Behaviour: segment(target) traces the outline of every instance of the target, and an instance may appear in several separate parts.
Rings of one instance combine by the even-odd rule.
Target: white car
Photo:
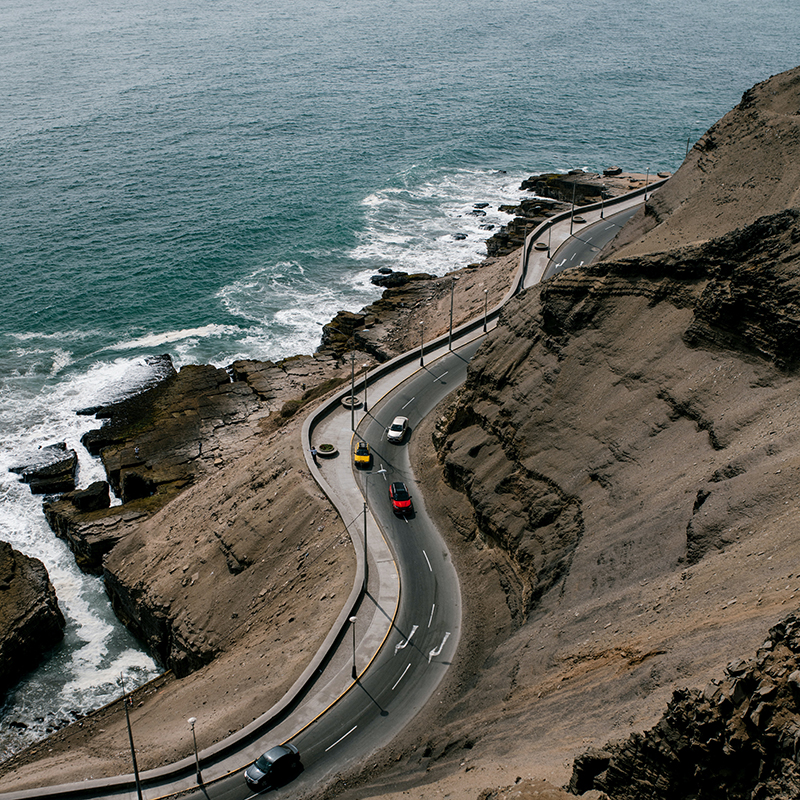
[[[395,443],[401,443],[405,437],[408,426],[408,418],[401,416],[396,416],[387,431],[387,441]]]

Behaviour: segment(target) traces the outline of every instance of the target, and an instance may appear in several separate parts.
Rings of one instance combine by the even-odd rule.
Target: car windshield
[[[410,497],[407,491],[403,489],[396,489],[395,492],[395,499],[398,501],[407,501]]]
[[[368,449],[367,445],[363,443],[360,443],[357,448],[356,453],[358,455],[365,455],[369,452]]]
[[[266,754],[262,754],[255,762],[255,765],[260,771],[264,773],[268,772],[271,768],[272,762],[266,758]]]
[[[391,430],[394,431],[398,431],[402,430],[403,426],[402,422],[395,421],[391,426]]]

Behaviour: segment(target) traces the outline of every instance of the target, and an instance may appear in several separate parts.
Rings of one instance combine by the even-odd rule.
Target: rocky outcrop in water
[[[40,448],[36,453],[31,456],[25,464],[12,467],[10,471],[19,474],[23,482],[29,484],[33,494],[55,494],[70,491],[75,488],[75,480],[78,464],[77,453],[72,449],[68,449],[66,443],[62,442]]]
[[[0,541],[0,697],[23,676],[37,666],[46,652],[62,639],[65,620],[58,606],[54,588],[50,582],[46,569],[40,561],[13,549],[10,544]]]
[[[606,174],[602,177],[595,173],[587,173],[581,170],[573,170],[569,174],[551,173],[534,175],[523,181],[519,190],[532,192],[536,197],[523,199],[517,206],[501,206],[500,210],[513,215],[513,219],[487,240],[487,253],[493,257],[505,255],[522,246],[528,233],[551,216],[570,209],[574,199],[575,207],[607,200],[646,185],[649,176],[618,172],[612,175]],[[654,175],[653,180],[659,179]]]

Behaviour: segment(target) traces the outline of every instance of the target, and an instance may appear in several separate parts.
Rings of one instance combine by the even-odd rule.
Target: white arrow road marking
[[[396,682],[392,687],[392,690],[394,690],[403,678],[410,667],[410,662]]]
[[[413,625],[412,629],[407,639],[403,643],[398,643],[395,647],[394,654],[396,655],[399,650],[404,648],[408,645],[416,630],[418,629],[418,625]]]
[[[354,731],[355,731],[358,726],[357,725],[352,728],[345,734],[336,741],[329,746],[325,751],[326,752],[333,748],[348,736]]]
[[[450,635],[449,631],[445,633],[445,634],[441,644],[435,649],[430,651],[428,660],[429,664],[433,657],[438,657],[441,653],[444,646]]]

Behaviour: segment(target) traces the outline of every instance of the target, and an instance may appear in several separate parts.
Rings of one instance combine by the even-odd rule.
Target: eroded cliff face
[[[0,698],[22,676],[37,665],[45,653],[62,639],[65,620],[58,606],[55,592],[44,565],[38,560],[13,549],[10,544],[0,541]]]
[[[705,242],[751,224],[758,218],[778,213],[787,208],[800,206],[800,67],[769,78],[745,92],[740,103],[707,131],[693,147],[681,167],[664,187],[652,195],[643,209],[620,234],[610,250],[615,258],[670,250],[688,243]]]
[[[707,244],[659,257],[630,258],[564,273],[510,304],[496,333],[474,358],[465,390],[439,425],[435,440],[449,484],[466,492],[474,509],[476,532],[513,555],[523,595],[521,606],[528,612],[542,594],[561,582],[564,592],[575,551],[585,535],[608,542],[591,579],[598,590],[698,561],[710,549],[724,547],[756,507],[770,506],[795,490],[785,471],[800,455],[794,425],[797,415],[795,370],[800,346],[800,211],[787,210]],[[660,540],[656,561],[648,551],[654,537]]]

